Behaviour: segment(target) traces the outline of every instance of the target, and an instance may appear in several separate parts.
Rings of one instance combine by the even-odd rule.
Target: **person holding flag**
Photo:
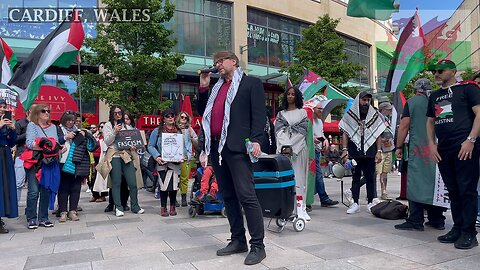
[[[478,245],[476,234],[475,224],[477,213],[477,187],[479,176],[480,143],[477,139],[480,133],[480,89],[476,83],[468,81],[462,82],[457,82],[455,77],[456,73],[456,64],[450,60],[440,60],[435,67],[435,81],[442,86],[440,90],[432,92],[429,98],[427,110],[427,132],[430,152],[434,161],[438,164],[439,169],[449,194],[452,215],[454,226],[448,233],[437,238],[442,243],[453,243],[457,249],[470,249]]]
[[[444,230],[445,218],[443,214],[445,208],[433,205],[433,200],[435,185],[435,179],[436,165],[428,152],[428,144],[426,132],[426,114],[429,94],[432,89],[431,82],[425,78],[421,78],[414,83],[415,95],[409,99],[405,105],[399,127],[396,145],[396,156],[401,159],[403,155],[404,141],[408,134],[410,134],[409,143],[407,183],[407,197],[409,205],[409,215],[403,224],[395,225],[395,229],[402,230],[409,230],[424,231],[424,211],[427,210],[428,220],[425,224],[439,230]]]

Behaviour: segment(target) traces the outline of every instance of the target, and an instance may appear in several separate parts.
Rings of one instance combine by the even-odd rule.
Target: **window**
[[[295,60],[293,56],[297,43],[301,38],[301,29],[308,27],[308,24],[283,17],[267,13],[253,9],[248,9],[247,14],[248,61],[252,63],[270,66],[279,67],[285,62],[289,63]]]
[[[386,53],[378,49],[377,50],[377,89],[379,89],[384,90],[385,88],[388,75],[392,59],[393,58]]]
[[[364,68],[357,73],[356,77],[351,80],[358,83],[363,85],[370,86],[370,46],[345,36],[342,36],[345,42],[345,47],[344,49],[350,62],[358,64]]]
[[[173,30],[175,34],[171,37],[177,39],[177,44],[174,50],[179,53],[198,56],[211,57],[216,51],[225,50],[232,50],[232,9],[231,4],[212,0],[195,0],[191,1],[177,0],[171,1],[176,5],[174,17],[166,25],[167,28]]]

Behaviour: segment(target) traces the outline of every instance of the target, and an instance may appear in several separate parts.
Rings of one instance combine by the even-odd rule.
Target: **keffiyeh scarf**
[[[347,113],[345,113],[339,124],[339,128],[345,132],[346,132],[350,140],[352,140],[358,149],[362,149],[361,145],[362,141],[362,135],[364,138],[364,144],[363,150],[365,155],[367,151],[376,141],[376,140],[380,135],[386,128],[386,126],[382,120],[377,110],[370,105],[365,120],[360,120],[359,94],[357,96],[354,103]]]
[[[244,73],[241,67],[239,67],[235,70],[230,87],[228,90],[226,99],[225,103],[223,124],[222,125],[222,130],[218,148],[219,158],[219,162],[221,165],[222,156],[221,158],[221,153],[225,144],[228,133],[228,128],[230,120],[230,111],[231,105],[236,95],[242,78]],[[205,136],[205,152],[207,156],[210,154],[211,142],[211,115],[214,103],[220,89],[224,82],[224,78],[220,78],[214,86],[208,100],[204,114],[202,120],[203,129]]]

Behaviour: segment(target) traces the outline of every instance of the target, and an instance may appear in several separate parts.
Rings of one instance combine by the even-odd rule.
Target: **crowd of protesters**
[[[121,149],[116,144],[120,131],[136,129],[134,116],[119,105],[111,105],[108,121],[83,127],[80,114],[66,110],[56,124],[50,117],[50,107],[45,104],[32,105],[25,118],[15,122],[6,117],[6,102],[0,98],[0,177],[2,181],[0,196],[0,233],[8,233],[3,217],[16,218],[23,186],[28,186],[25,211],[28,229],[54,226],[48,210],[55,210],[59,223],[79,220],[81,185],[86,184],[92,196],[90,203],[108,203],[104,212],[114,212],[115,217],[123,217],[128,210],[138,215],[145,212],[138,199],[138,191],[144,188],[160,199],[161,217],[177,216],[177,207],[188,207],[187,194],[192,161],[199,158],[205,173],[200,194],[192,199],[197,203],[210,199],[215,200],[218,189],[222,192],[232,228],[232,243],[217,252],[219,256],[248,251],[240,205],[245,213],[252,238],[250,242],[252,252],[244,263],[253,264],[260,262],[265,256],[262,225],[258,225],[260,213],[250,176],[239,174],[236,170],[243,167],[249,175],[252,170],[240,132],[253,137],[255,155],[280,153],[286,146],[291,148],[290,156],[295,175],[297,196],[301,197],[297,215],[308,221],[312,207],[306,203],[308,190],[309,156],[308,141],[312,139],[315,150],[315,190],[323,207],[331,207],[340,203],[329,198],[325,189],[324,176],[334,177],[334,164],[342,164],[354,159],[352,187],[347,193],[351,202],[346,212],[351,215],[360,212],[360,187],[366,183],[368,212],[377,202],[376,179],[379,175],[382,200],[391,200],[387,192],[387,176],[395,167],[394,156],[404,162],[402,187],[407,191],[399,196],[409,202],[410,214],[404,223],[394,226],[400,230],[424,230],[423,209],[428,213],[427,226],[440,230],[445,229],[445,208],[433,205],[430,193],[433,188],[437,163],[449,194],[454,227],[446,234],[437,238],[441,243],[454,243],[458,249],[468,249],[478,245],[476,238],[475,221],[480,219],[477,187],[479,175],[479,149],[476,140],[480,132],[480,107],[479,74],[474,78],[475,82],[459,82],[455,81],[456,65],[447,59],[437,63],[435,76],[442,88],[431,95],[431,81],[422,78],[414,84],[415,96],[407,101],[396,135],[392,122],[392,104],[387,100],[374,107],[371,93],[361,91],[338,125],[343,134],[340,143],[336,145],[324,134],[322,112],[324,104],[321,98],[314,101],[313,118],[309,120],[302,93],[296,86],[287,88],[282,99],[283,110],[278,112],[274,124],[265,113],[264,104],[246,99],[247,109],[253,106],[249,123],[243,123],[242,110],[234,99],[237,91],[257,91],[258,81],[242,81],[243,72],[234,53],[220,51],[214,58],[222,78],[211,91],[217,97],[209,98],[210,74],[202,74],[200,78],[200,113],[204,116],[200,135],[191,127],[192,115],[169,108],[163,111],[160,125],[152,131],[144,145]],[[182,159],[173,161],[162,158],[162,136],[182,135]],[[241,188],[238,183],[231,187],[236,178],[246,181]],[[243,124],[249,124],[252,130],[243,130]],[[236,93],[232,98],[228,91]],[[408,141],[411,149],[405,149]],[[426,148],[430,151],[417,151]]]

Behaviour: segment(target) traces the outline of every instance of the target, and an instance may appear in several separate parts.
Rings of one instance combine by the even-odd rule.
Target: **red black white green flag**
[[[0,59],[1,63],[0,68],[0,83],[7,84],[8,82],[11,78],[13,74],[13,70],[14,68],[17,63],[17,59],[15,54],[13,51],[1,37],[0,38]]]
[[[50,66],[54,66],[67,68],[75,61],[84,39],[84,32],[81,20],[76,9],[74,9],[72,17],[63,21],[60,25],[43,40],[39,44],[22,64],[18,68],[11,79],[8,84],[20,94],[20,99],[26,111],[31,106],[38,95],[43,76]]]

